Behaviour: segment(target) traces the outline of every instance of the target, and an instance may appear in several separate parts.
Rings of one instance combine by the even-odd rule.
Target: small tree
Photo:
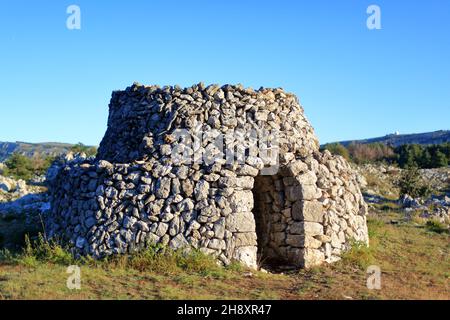
[[[423,147],[417,144],[406,144],[408,145],[404,145],[397,147],[395,151],[398,156],[398,163],[401,168],[413,167],[417,167],[421,165],[420,161],[423,157]]]
[[[70,148],[70,151],[74,153],[84,153],[88,156],[95,156],[97,153],[97,148],[84,145],[83,143],[79,142],[79,143],[75,145]]]
[[[28,180],[33,176],[33,170],[31,162],[29,158],[25,156],[18,153],[13,153],[5,162],[6,167],[3,173],[6,176],[11,176],[17,179],[21,179]]]
[[[407,195],[415,198],[420,197],[426,197],[430,196],[433,190],[430,185],[424,182],[420,175],[419,170],[417,166],[412,166],[414,167],[409,167],[403,171],[401,176],[397,183],[397,184],[400,189],[400,196]]]
[[[433,156],[431,160],[431,164],[433,168],[437,168],[444,167],[448,166],[448,160],[445,154],[438,150],[437,150]]]
[[[344,146],[339,143],[331,143],[324,146],[324,149],[329,150],[332,154],[341,156],[345,158],[346,160],[350,160],[350,155],[348,149]]]
[[[11,176],[16,179],[30,180],[34,175],[40,175],[45,174],[48,168],[51,164],[54,159],[53,157],[44,157],[38,154],[37,154],[30,158],[19,153],[13,153],[5,162],[5,167],[3,171],[3,176]]]

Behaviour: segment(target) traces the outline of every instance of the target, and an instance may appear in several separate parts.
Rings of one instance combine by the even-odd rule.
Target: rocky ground
[[[358,179],[365,199],[374,212],[380,209],[395,209],[402,213],[403,217],[410,220],[417,218],[433,221],[437,221],[449,227],[450,221],[450,167],[433,169],[422,169],[419,171],[423,180],[428,182],[434,191],[431,196],[425,199],[417,198],[415,199],[407,195],[400,197],[398,188],[396,184],[403,170],[393,166],[367,164],[358,166],[354,165],[355,170],[358,172]]]
[[[14,250],[20,249],[23,244],[26,234],[35,236],[42,231],[42,215],[46,213],[50,208],[47,190],[43,184],[45,177],[37,177],[28,183],[23,180],[16,180],[12,178],[0,175],[0,250],[4,248]]]
[[[27,184],[24,180],[18,180],[0,175],[0,216],[4,216],[12,214],[21,214],[25,212],[32,212],[37,211],[42,212],[49,209],[49,204],[46,192],[46,188],[42,185]]]

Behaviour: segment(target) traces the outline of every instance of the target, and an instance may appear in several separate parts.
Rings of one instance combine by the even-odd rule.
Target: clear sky
[[[144,84],[179,85],[188,86],[199,82],[225,84],[241,83],[253,87],[280,87],[297,94],[322,143],[331,141],[374,137],[397,131],[407,133],[450,129],[450,0],[375,0],[291,1],[235,0],[221,1],[201,0],[183,1],[141,0],[115,1],[97,0],[47,1],[0,0],[0,141],[21,141],[36,142],[53,141],[98,145],[105,131],[111,91],[124,88],[136,81]],[[381,30],[370,30],[366,27],[367,7],[376,3],[381,9]],[[66,29],[67,6],[77,4],[81,10],[81,30]]]

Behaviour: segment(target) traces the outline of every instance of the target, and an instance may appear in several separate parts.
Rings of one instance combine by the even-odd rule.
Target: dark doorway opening
[[[283,217],[282,213],[285,203],[284,186],[281,176],[276,175],[274,176],[256,176],[253,190],[254,202],[253,214],[255,218],[258,250],[257,253],[258,265],[266,269],[275,270],[282,266],[286,266],[287,262],[287,247],[285,241],[285,236],[287,225],[287,220]]]

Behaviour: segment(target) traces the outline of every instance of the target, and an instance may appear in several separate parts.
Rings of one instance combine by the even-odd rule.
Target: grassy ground
[[[124,257],[107,262],[85,261],[81,266],[81,290],[69,290],[66,285],[68,275],[66,271],[68,265],[75,263],[67,253],[56,247],[41,245],[37,250],[30,247],[19,256],[3,256],[0,260],[0,299],[450,299],[450,238],[447,232],[438,233],[424,225],[413,221],[404,223],[398,212],[385,210],[369,218],[369,227],[371,242],[370,248],[356,247],[345,255],[343,259],[335,264],[281,274],[268,274],[246,270],[236,265],[226,268],[219,267],[209,258],[196,253],[187,256],[171,253],[156,256],[152,250],[129,258]],[[370,264],[381,267],[381,290],[369,290],[366,286],[367,277],[366,269]]]

